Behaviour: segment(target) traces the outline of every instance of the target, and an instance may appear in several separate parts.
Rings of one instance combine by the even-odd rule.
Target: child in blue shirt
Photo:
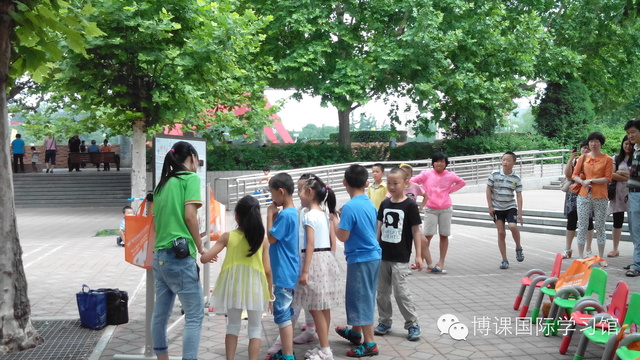
[[[377,217],[377,212],[373,204],[365,194],[365,187],[368,177],[368,170],[362,166],[354,164],[347,168],[343,182],[351,200],[344,205],[340,215],[339,225],[335,224],[338,219],[332,216],[331,226],[335,229],[336,237],[344,243],[344,251],[347,263],[347,275],[345,295],[347,322],[352,328],[339,326],[335,329],[337,333],[357,346],[346,353],[348,357],[360,357],[378,355],[379,351],[374,340],[374,317],[376,301],[376,293],[381,255],[381,249],[376,237]]]
[[[299,241],[298,214],[293,202],[294,183],[290,175],[285,173],[281,173],[272,177],[269,181],[269,189],[271,193],[272,201],[267,210],[267,228],[268,240],[271,245],[269,251],[272,267],[275,300],[273,304],[274,321],[278,326],[282,345],[282,349],[268,358],[272,360],[281,359],[293,360],[293,328],[291,318],[294,312],[292,306],[294,292],[299,276]],[[278,211],[279,206],[283,207],[282,211]]]

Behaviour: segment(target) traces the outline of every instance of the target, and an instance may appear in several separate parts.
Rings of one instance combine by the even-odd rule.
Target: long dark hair
[[[308,179],[304,186],[306,188],[312,188],[314,195],[313,200],[318,202],[320,204],[325,203],[330,213],[335,214],[336,212],[336,199],[335,194],[331,188],[326,185],[319,177],[313,176]]]
[[[161,178],[153,193],[157,195],[170,178],[175,177],[180,178],[177,172],[189,171],[183,164],[187,158],[194,155],[198,158],[198,154],[194,147],[189,143],[184,141],[178,141],[173,146],[170,151],[168,151],[165,157],[161,174]]]
[[[621,143],[620,148],[619,154],[616,156],[615,163],[615,169],[618,169],[620,164],[623,162],[627,154],[624,150],[624,142],[629,140],[628,139],[628,135],[625,135]],[[633,148],[632,146],[632,150],[627,161],[627,166],[631,166],[633,156]]]
[[[235,214],[237,215],[238,223],[238,227],[244,234],[249,244],[250,248],[247,258],[253,255],[259,250],[264,238],[265,233],[265,229],[262,221],[262,217],[260,211],[260,204],[258,200],[252,196],[246,195],[237,202],[235,209]]]

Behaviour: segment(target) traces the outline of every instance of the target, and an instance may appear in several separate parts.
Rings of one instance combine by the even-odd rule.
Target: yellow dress
[[[258,311],[266,311],[269,298],[269,290],[262,260],[262,246],[251,257],[247,257],[250,247],[243,232],[234,229],[230,234],[225,257],[220,274],[215,285],[213,295],[213,303],[216,313],[226,313],[227,309],[240,309]]]

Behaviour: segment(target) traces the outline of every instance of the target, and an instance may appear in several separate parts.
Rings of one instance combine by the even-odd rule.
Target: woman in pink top
[[[427,269],[434,273],[442,273],[445,259],[448,248],[448,238],[451,232],[452,206],[452,201],[449,194],[453,193],[466,185],[465,181],[454,173],[446,170],[449,163],[448,156],[441,152],[432,155],[432,163],[433,169],[424,171],[410,180],[415,183],[421,184],[428,198],[425,209],[425,225],[424,229],[426,237],[426,243],[423,243],[422,250],[423,253],[429,253],[429,246],[432,238],[438,231],[440,239],[440,258],[438,263],[434,266],[427,261]]]

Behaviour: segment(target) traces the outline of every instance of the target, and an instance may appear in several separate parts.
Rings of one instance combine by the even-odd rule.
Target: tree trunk
[[[147,192],[146,175],[147,175],[146,164],[146,135],[145,128],[146,121],[143,117],[135,121],[132,128],[133,132],[132,141],[132,149],[131,153],[132,157],[131,193],[131,197],[136,198],[141,198],[145,196]],[[136,210],[141,201],[135,199],[132,205]]]
[[[351,147],[350,130],[350,117],[351,109],[347,109],[345,110],[338,110],[339,123],[338,144],[347,147]]]
[[[22,251],[19,241],[16,220],[10,153],[8,112],[6,95],[7,91],[8,73],[11,50],[10,35],[12,28],[12,21],[8,14],[13,6],[13,1],[1,0],[0,5],[0,185],[0,240],[0,355],[35,347],[43,341],[30,322],[30,304],[27,294],[27,283],[22,261]]]

